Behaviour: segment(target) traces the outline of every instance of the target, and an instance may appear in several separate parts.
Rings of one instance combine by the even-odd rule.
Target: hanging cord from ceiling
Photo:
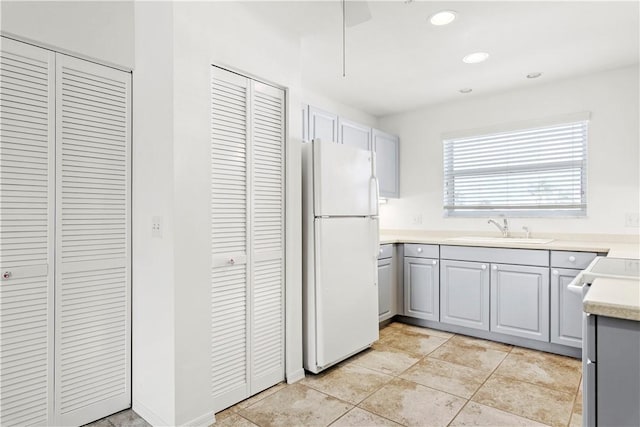
[[[342,74],[343,78],[346,77],[346,0],[342,0],[342,57]]]

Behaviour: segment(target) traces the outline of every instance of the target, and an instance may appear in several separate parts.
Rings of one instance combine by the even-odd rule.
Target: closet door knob
[[[235,260],[232,258],[230,258],[228,262],[230,265],[234,265],[235,264]]]
[[[421,253],[423,251],[421,247],[418,247],[417,250],[418,253]]]
[[[432,263],[433,265],[437,265],[438,261],[437,260],[433,260]]]
[[[486,270],[487,268],[487,266],[483,264],[481,267],[482,270]]]
[[[11,278],[12,274],[10,271],[6,271],[2,273],[2,279],[6,280],[10,278]]]
[[[556,275],[560,275],[559,274],[558,270],[553,270],[553,275],[558,276]]]
[[[570,262],[574,262],[576,261],[576,257],[574,256],[570,256],[569,259]]]
[[[492,270],[494,270],[494,271],[498,270],[498,266],[494,265],[492,266]]]

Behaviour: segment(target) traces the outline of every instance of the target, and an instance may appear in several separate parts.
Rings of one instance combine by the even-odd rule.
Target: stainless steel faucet
[[[503,223],[502,227],[499,223],[492,219],[489,219],[488,222],[490,224],[494,224],[501,232],[503,237],[509,237],[509,227],[507,218],[503,218]]]

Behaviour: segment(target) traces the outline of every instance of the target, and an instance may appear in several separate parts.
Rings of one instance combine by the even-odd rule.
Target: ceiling
[[[346,77],[342,77],[342,10],[340,1],[253,2],[251,8],[278,27],[301,38],[302,83],[313,91],[376,116],[382,116],[440,103],[523,87],[638,63],[640,50],[639,44],[640,10],[638,1],[501,1],[448,1],[368,1],[372,19],[346,29]],[[458,18],[448,26],[436,27],[427,22],[430,15],[441,10],[455,10]],[[461,60],[464,55],[478,51],[489,52],[488,61],[478,64],[465,64]],[[538,79],[526,79],[526,73],[543,72]],[[464,95],[458,91],[462,88],[472,88],[473,92]]]

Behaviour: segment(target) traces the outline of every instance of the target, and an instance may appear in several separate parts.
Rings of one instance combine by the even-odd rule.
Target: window
[[[479,217],[495,215],[540,217],[545,216],[586,216],[586,161],[588,117],[582,114],[580,119],[513,130],[444,139],[444,216],[460,216]]]

